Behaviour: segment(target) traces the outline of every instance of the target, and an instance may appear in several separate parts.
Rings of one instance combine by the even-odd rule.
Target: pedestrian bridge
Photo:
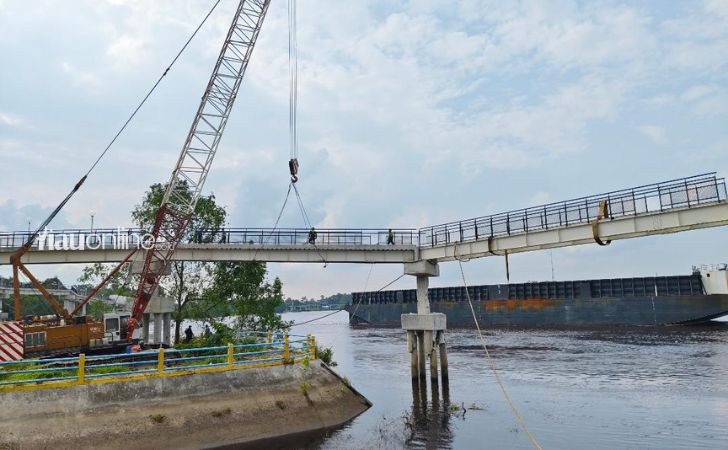
[[[475,258],[584,244],[597,243],[604,245],[616,240],[728,225],[728,205],[725,180],[710,173],[596,195],[418,229],[392,229],[394,244],[388,243],[389,229],[318,229],[315,244],[308,243],[308,229],[227,228],[216,230],[194,230],[189,241],[179,244],[173,259],[192,261],[254,261],[312,263],[404,263],[423,260],[438,261]],[[135,259],[142,259],[144,248],[153,245],[145,238],[146,230],[118,228],[117,229],[57,230],[40,235],[22,259],[25,264],[118,262],[125,258],[132,248],[141,248]],[[0,264],[9,264],[9,255],[29,238],[29,232],[0,232]]]

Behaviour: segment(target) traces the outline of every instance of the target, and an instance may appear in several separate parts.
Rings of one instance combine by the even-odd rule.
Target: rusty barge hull
[[[548,282],[471,286],[468,289],[480,326],[497,327],[578,327],[623,325],[644,326],[705,323],[728,313],[728,294],[705,294],[700,273],[687,276],[653,277]],[[348,307],[351,325],[399,327],[401,314],[416,313],[416,290],[394,290],[390,291],[353,293],[352,306]],[[446,314],[448,328],[474,327],[474,322],[464,287],[429,288],[428,294],[432,311]]]

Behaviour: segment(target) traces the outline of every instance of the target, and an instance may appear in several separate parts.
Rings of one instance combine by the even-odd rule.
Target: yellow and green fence
[[[208,347],[159,349],[134,353],[107,355],[80,355],[71,357],[25,360],[0,363],[0,392],[9,391],[71,386],[148,378],[176,376],[197,373],[207,373],[288,364],[316,359],[316,344],[314,336],[290,335],[285,334],[275,337],[269,333],[264,333],[259,342]]]

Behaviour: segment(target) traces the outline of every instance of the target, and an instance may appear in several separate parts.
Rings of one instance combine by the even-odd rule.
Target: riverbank
[[[77,386],[60,389],[47,389],[1,393],[3,407],[0,411],[0,448],[25,449],[77,449],[81,448],[126,449],[131,445],[138,449],[191,449],[223,447],[336,427],[359,415],[371,406],[370,402],[319,361],[311,361],[309,365],[301,364],[244,369],[223,372]]]

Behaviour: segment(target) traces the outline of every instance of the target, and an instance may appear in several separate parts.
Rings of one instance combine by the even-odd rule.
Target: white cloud
[[[73,84],[80,87],[97,87],[102,84],[99,76],[91,71],[82,70],[78,68],[70,62],[65,61],[60,63],[60,67],[65,74],[70,78]]]
[[[659,126],[653,125],[642,125],[636,127],[638,131],[654,143],[660,145],[666,144],[666,138],[665,129]]]
[[[553,202],[553,200],[550,193],[545,191],[539,191],[534,194],[528,202],[528,206],[537,206],[547,204]]]
[[[143,59],[145,47],[145,43],[142,39],[133,37],[128,35],[121,35],[112,42],[108,47],[106,51],[107,55],[118,64],[125,65],[129,65],[133,66]]]
[[[707,85],[695,85],[697,86],[692,86],[684,92],[681,96],[683,100],[688,101],[694,101],[704,97],[716,91],[715,87]]]
[[[702,84],[693,86],[686,90],[681,97],[689,106],[691,110],[695,115],[704,116],[716,116],[728,112],[728,90],[712,85],[706,85]]]
[[[639,184],[707,164],[725,168],[726,74],[728,31],[725,1],[709,1],[696,6],[620,2],[538,1],[506,2],[471,0],[451,4],[440,2],[331,2],[313,0],[299,10],[299,124],[302,196],[313,221],[320,226],[419,226],[522,206],[523,198],[538,203],[620,187],[621,182]],[[4,111],[0,125],[10,125],[0,144],[0,155],[17,170],[0,180],[0,192],[13,192],[14,205],[53,204],[56,195],[103,146],[211,6],[209,1],[88,0],[70,11],[58,2],[31,7],[5,2],[0,14],[0,52],[29,76],[0,73]],[[229,209],[233,226],[272,225],[287,187],[288,131],[287,25],[285,2],[273,2],[207,185]],[[230,21],[235,2],[223,3],[68,209],[68,221],[85,227],[91,206],[106,224],[128,224],[128,212],[150,183],[167,180]],[[313,295],[316,289],[347,291],[356,275],[327,278],[326,271],[274,265],[283,275],[287,293]],[[574,185],[560,181],[583,176],[584,168],[598,166],[610,173],[609,184],[597,177]],[[683,147],[701,147],[700,158],[687,162],[673,158]],[[294,227],[302,223],[293,201],[283,220]],[[666,163],[657,175],[644,168],[658,156]],[[20,45],[31,37],[37,44],[32,49]],[[700,115],[700,127],[690,126],[695,116]],[[644,146],[645,137],[661,146]],[[17,124],[34,123],[35,131]],[[66,76],[47,77],[58,70]],[[12,189],[23,181],[23,191]]]
[[[18,126],[22,124],[23,120],[19,117],[12,114],[0,112],[0,125],[14,126]]]

